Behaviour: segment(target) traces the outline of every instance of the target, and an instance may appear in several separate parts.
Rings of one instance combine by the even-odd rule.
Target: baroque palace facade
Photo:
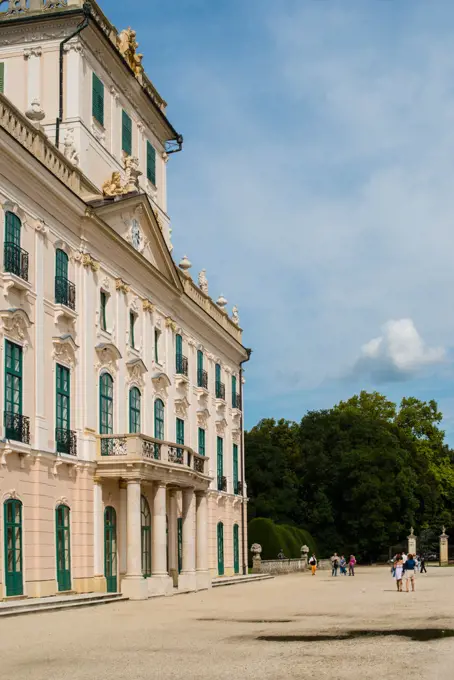
[[[237,308],[229,317],[222,295],[215,303],[209,296],[205,270],[194,283],[186,256],[177,267],[172,258],[171,232],[166,200],[166,166],[171,154],[181,149],[182,139],[165,116],[166,105],[144,72],[134,30],[117,31],[94,2],[79,0],[0,0],[0,210],[2,249],[0,323],[1,420],[0,451],[0,597],[41,597],[63,592],[120,592],[132,598],[209,588],[213,577],[247,571],[246,492],[243,451],[242,368],[250,353],[243,346]]]

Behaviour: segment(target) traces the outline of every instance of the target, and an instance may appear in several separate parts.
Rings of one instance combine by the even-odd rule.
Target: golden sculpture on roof
[[[105,197],[111,197],[121,195],[123,192],[123,187],[121,181],[121,176],[119,172],[113,172],[111,178],[104,183],[102,187],[102,192]]]
[[[138,43],[136,40],[136,32],[130,26],[128,29],[124,29],[119,35],[117,39],[117,46],[120,52],[134,72],[137,77],[143,73],[143,68],[142,63],[143,55],[137,53]]]

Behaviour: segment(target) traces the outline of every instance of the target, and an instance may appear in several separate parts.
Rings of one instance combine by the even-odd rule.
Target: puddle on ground
[[[240,623],[263,624],[286,623],[291,623],[294,621],[291,619],[235,619],[213,618],[198,618],[197,621],[210,622],[217,622]]]
[[[419,642],[426,642],[454,637],[454,629],[398,629],[396,630],[355,630],[336,634],[304,635],[262,635],[257,637],[257,640],[271,642],[315,642],[336,641],[351,640],[364,638],[397,636],[407,638]]]

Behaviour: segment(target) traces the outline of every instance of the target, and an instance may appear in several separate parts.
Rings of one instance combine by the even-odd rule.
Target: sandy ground
[[[215,589],[209,592],[138,602],[129,602],[72,611],[38,614],[0,620],[0,680],[118,680],[166,679],[183,678],[203,680],[246,678],[282,679],[287,678],[375,679],[450,680],[454,679],[454,638],[423,642],[396,636],[322,641],[268,641],[257,639],[261,636],[336,634],[352,630],[454,629],[454,569],[431,569],[417,580],[417,593],[398,594],[388,570],[383,568],[360,568],[355,578],[343,577],[333,578],[324,571],[315,576],[295,574],[268,581]]]

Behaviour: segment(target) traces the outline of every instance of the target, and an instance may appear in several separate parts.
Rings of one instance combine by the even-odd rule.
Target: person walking
[[[339,557],[336,551],[331,558],[332,570],[332,576],[333,576],[337,577],[338,573],[339,563]]]
[[[342,555],[339,563],[340,569],[340,573],[343,575],[347,575],[347,562],[344,556],[345,555]]]
[[[426,564],[426,560],[425,555],[421,555],[420,562],[420,574],[425,573],[427,574]]]
[[[349,576],[355,576],[355,573],[356,559],[354,555],[350,555],[349,562],[348,561],[349,571]]]
[[[415,590],[415,578],[416,564],[412,554],[409,554],[406,561],[403,566],[403,574],[405,579],[406,587],[406,592],[409,592],[410,585],[411,583],[412,592],[416,591]]]
[[[405,563],[407,559],[407,555],[404,551],[402,554],[402,560],[404,564],[405,564]]]
[[[397,555],[394,564],[394,579],[395,577],[398,592],[402,592],[403,565],[403,563],[401,555]]]
[[[316,574],[317,568],[317,560],[315,554],[313,553],[309,561],[309,565],[311,566],[312,575],[314,576]]]

